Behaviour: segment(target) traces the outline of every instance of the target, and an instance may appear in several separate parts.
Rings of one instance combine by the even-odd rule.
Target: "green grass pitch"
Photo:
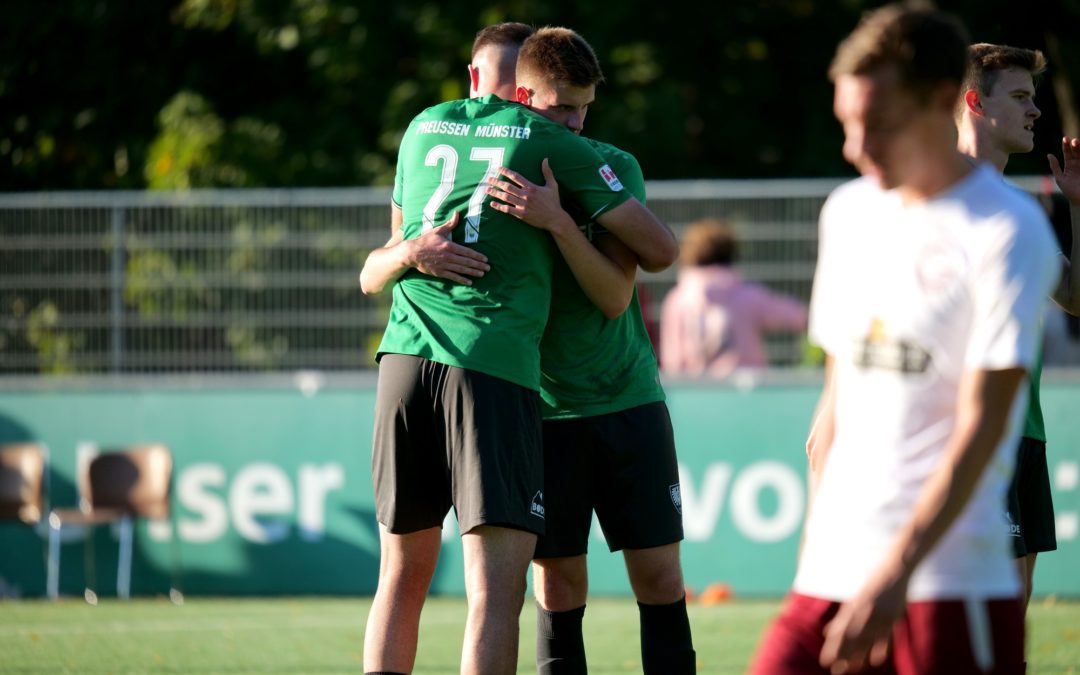
[[[128,602],[107,599],[95,608],[73,598],[56,603],[35,600],[0,602],[0,674],[50,673],[109,674],[138,673],[295,673],[328,674],[361,672],[364,623],[370,600],[361,598],[190,599],[181,607],[162,599],[141,599]],[[690,605],[690,614],[701,673],[742,673],[763,628],[779,607],[776,601],[739,600],[712,606]],[[590,600],[584,626],[591,673],[639,673],[637,606],[629,599],[599,598]],[[1030,610],[1029,675],[1080,673],[1080,603],[1037,599]],[[457,673],[465,614],[465,601],[455,598],[431,598],[424,610],[416,675]],[[535,613],[530,599],[522,615],[522,633],[518,673],[533,673]]]

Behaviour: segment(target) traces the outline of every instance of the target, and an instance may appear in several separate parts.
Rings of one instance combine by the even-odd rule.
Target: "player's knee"
[[[587,568],[583,557],[574,557],[570,558],[560,558],[542,559],[534,561],[534,579],[537,585],[550,585],[554,587],[575,587],[587,585]]]
[[[584,605],[587,597],[587,587],[568,584],[548,583],[543,585],[536,585],[535,594],[537,602],[545,609],[552,611],[567,611]]]
[[[534,590],[536,599],[543,608],[552,611],[567,611],[585,604],[588,588],[587,569],[583,561],[569,558],[561,559],[538,560],[534,566]]]
[[[414,577],[391,577],[380,579],[378,593],[392,598],[395,604],[411,605],[422,604],[428,593],[429,583]]]
[[[466,582],[466,593],[470,606],[485,606],[493,609],[497,607],[506,608],[516,607],[520,611],[526,592],[527,584],[524,570],[519,574],[510,574],[494,573],[494,570],[484,570],[468,575]]]
[[[631,584],[637,600],[645,604],[668,604],[679,601],[685,594],[684,581],[681,568],[677,563],[643,567],[639,566],[630,575]]]
[[[467,600],[470,614],[477,614],[488,619],[503,618],[498,620],[513,618],[519,616],[522,609],[526,592],[526,583],[523,576],[520,583],[508,580],[504,582],[497,582],[490,580],[486,583],[477,584],[467,590]]]

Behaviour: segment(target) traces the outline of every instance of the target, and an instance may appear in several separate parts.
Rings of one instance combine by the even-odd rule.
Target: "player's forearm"
[[[943,456],[929,477],[915,505],[912,517],[899,532],[888,560],[895,566],[893,572],[908,578],[917,566],[934,548],[968,503],[1002,439],[1008,422],[1010,407],[1026,371],[1019,369],[1005,371],[976,371],[968,374],[963,384],[957,422]]]
[[[805,542],[806,530],[805,525],[810,519],[816,494],[821,481],[823,470],[835,436],[835,394],[834,361],[831,355],[826,354],[823,388],[812,419],[811,427],[806,444],[806,451],[808,460],[807,473],[807,496],[804,517],[804,525],[798,547],[800,557]]]
[[[399,241],[374,250],[369,254],[361,271],[359,279],[361,290],[368,295],[381,293],[414,265],[410,257],[410,248],[407,241]]]
[[[679,308],[673,303],[673,299],[669,297],[662,306],[660,324],[659,359],[661,369],[667,374],[683,374],[687,369],[682,357],[683,343],[682,315]]]
[[[620,267],[601,252],[588,240],[569,216],[565,214],[565,218],[556,226],[547,228],[579,285],[588,298],[609,319],[617,318],[626,310],[633,295],[635,277],[627,275]]]
[[[835,407],[832,399],[828,392],[823,392],[823,399],[815,416],[806,445],[811,481],[816,486],[827,459],[835,437]]]
[[[908,578],[917,566],[932,550],[969,501],[980,476],[988,463],[1000,435],[993,436],[988,430],[969,430],[971,437],[954,439],[954,446],[948,454],[936,467],[918,500],[913,517],[901,531],[894,544],[893,555],[887,558],[897,563],[897,572]]]
[[[1055,291],[1053,299],[1063,310],[1075,316],[1080,316],[1080,256],[1080,213],[1080,203],[1070,203],[1070,212],[1072,243],[1068,260],[1063,263],[1062,277]]]
[[[808,511],[821,479],[821,475],[835,436],[835,392],[833,376],[833,360],[831,356],[826,356],[823,388],[814,415],[806,444],[806,450],[808,461]]]
[[[596,220],[638,255],[640,267],[645,271],[654,272],[662,271],[674,263],[678,255],[678,243],[672,231],[641,203],[635,199],[630,199],[614,209],[598,216]]]

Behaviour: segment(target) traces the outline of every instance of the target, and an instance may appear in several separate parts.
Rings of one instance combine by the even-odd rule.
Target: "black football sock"
[[[693,646],[685,598],[668,605],[646,605],[639,602],[642,662],[644,675],[680,675],[696,673],[696,655]]]
[[[538,675],[585,675],[587,670],[582,631],[582,621],[586,606],[562,612],[555,612],[546,610],[536,602],[537,616],[536,657]]]

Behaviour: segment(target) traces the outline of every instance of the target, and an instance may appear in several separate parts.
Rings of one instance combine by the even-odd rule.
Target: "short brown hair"
[[[865,75],[885,66],[896,66],[903,87],[920,97],[928,95],[936,85],[945,82],[960,85],[966,72],[968,35],[962,24],[952,16],[938,11],[926,2],[907,2],[887,5],[864,15],[858,26],[839,46],[829,70],[829,77],[834,82],[840,75]]]
[[[734,231],[726,221],[713,218],[705,218],[691,223],[687,228],[682,238],[680,249],[680,263],[685,266],[731,265],[736,261],[738,254],[738,243]]]
[[[591,46],[577,33],[570,29],[559,27],[545,27],[538,30],[523,43],[518,56],[517,69],[517,78],[519,82],[528,80],[534,76],[548,82],[564,82],[574,86],[584,87],[601,83],[604,79],[597,57]]]
[[[473,44],[471,56],[475,57],[478,51],[487,46],[492,45],[501,47],[506,46],[520,47],[525,40],[534,34],[535,30],[532,26],[518,22],[504,22],[490,25],[477,32]]]
[[[968,67],[962,86],[962,91],[975,90],[985,96],[990,95],[1001,71],[1015,67],[1029,72],[1033,79],[1040,75],[1046,70],[1047,61],[1042,51],[985,43],[970,45],[968,49],[969,58]]]

